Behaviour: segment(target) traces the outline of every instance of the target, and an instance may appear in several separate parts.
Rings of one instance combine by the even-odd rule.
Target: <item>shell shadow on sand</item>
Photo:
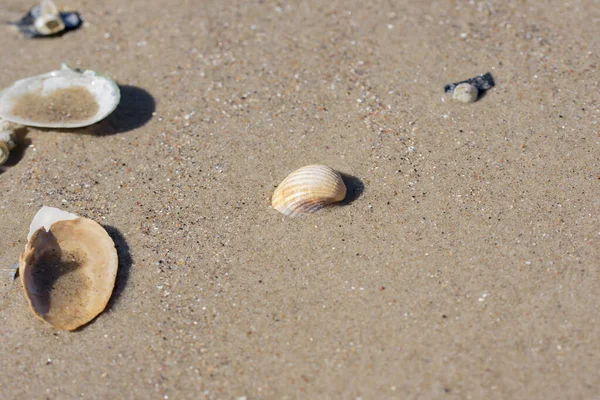
[[[347,192],[346,196],[338,205],[343,206],[348,205],[352,203],[360,197],[364,191],[365,187],[363,182],[358,177],[343,173],[340,173],[344,182],[346,186]]]
[[[91,134],[97,136],[104,136],[127,132],[138,128],[146,124],[152,118],[156,105],[154,98],[150,93],[143,89],[135,86],[123,85],[119,85],[121,96],[120,102],[115,110],[103,120],[93,125],[84,128],[76,129],[77,133]]]
[[[127,285],[129,278],[130,271],[133,261],[129,251],[129,247],[124,237],[118,229],[114,227],[106,225],[102,225],[114,242],[117,251],[118,259],[118,267],[116,280],[112,295],[104,311],[110,311],[118,302],[119,298]]]

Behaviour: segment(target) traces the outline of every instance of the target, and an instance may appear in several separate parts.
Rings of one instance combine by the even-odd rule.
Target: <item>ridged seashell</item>
[[[301,168],[291,173],[279,184],[274,193],[272,199],[272,207],[285,215],[290,216],[294,216],[298,214],[315,212],[326,205],[343,200],[346,195],[346,187],[342,178],[338,172],[327,166],[321,165],[310,165]]]
[[[44,74],[20,80],[0,92],[0,117],[11,122],[27,126],[51,128],[76,128],[91,125],[105,118],[116,108],[120,100],[120,90],[116,83],[108,77],[90,70],[71,69],[66,64],[62,64],[61,69]]]
[[[59,329],[73,330],[89,322],[104,310],[111,296],[115,283],[118,266],[118,258],[114,243],[103,227],[94,221],[52,207],[42,207],[32,221],[26,247],[19,259],[19,273],[27,299],[34,314],[39,318]]]

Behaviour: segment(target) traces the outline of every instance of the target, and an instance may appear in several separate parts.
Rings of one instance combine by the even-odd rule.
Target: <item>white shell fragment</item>
[[[14,131],[9,123],[0,119],[0,165],[2,165],[8,161],[10,155],[10,151],[16,146],[15,139]]]
[[[75,214],[62,210],[53,207],[43,206],[36,214],[31,222],[27,240],[30,240],[32,236],[36,231],[42,227],[48,232],[53,223],[60,221],[67,220],[72,220],[80,217]]]
[[[65,26],[60,16],[59,11],[55,4],[50,0],[43,0],[40,5],[40,15],[35,19],[34,24],[36,31],[43,36],[55,34],[64,30]]]
[[[41,3],[35,6],[19,20],[13,23],[27,38],[40,38],[45,37],[58,36],[67,31],[77,29],[82,25],[82,20],[78,12],[61,11],[52,0],[42,0]]]
[[[0,165],[2,165],[8,161],[10,155],[10,151],[11,149],[9,146],[7,142],[1,141],[0,142]]]
[[[274,193],[272,199],[272,207],[285,215],[292,217],[302,213],[311,213],[316,211],[326,205],[343,200],[346,196],[346,187],[340,174],[332,168],[322,165],[310,165],[301,168],[291,173],[279,184]]]
[[[116,279],[118,264],[118,258],[114,243],[104,228],[94,221],[52,207],[42,207],[32,221],[27,244],[19,259],[19,273],[28,302],[33,313],[40,319],[59,329],[73,330],[89,322],[104,310],[112,294]]]
[[[478,91],[477,87],[469,83],[461,83],[455,87],[452,96],[453,100],[463,103],[471,103],[477,100],[478,96]]]
[[[77,128],[91,125],[105,118],[116,108],[120,100],[120,92],[116,83],[108,77],[90,70],[71,69],[64,63],[60,70],[20,80],[0,92],[0,117],[11,122],[27,126],[50,128]]]

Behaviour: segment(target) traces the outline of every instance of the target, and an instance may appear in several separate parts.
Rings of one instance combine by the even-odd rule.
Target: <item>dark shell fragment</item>
[[[481,92],[485,91],[493,87],[494,87],[495,83],[491,73],[488,72],[466,80],[450,84],[445,85],[444,89],[445,93],[449,94],[453,92],[456,87],[460,84],[464,83],[468,83],[474,86]]]
[[[59,12],[59,15],[64,25],[64,29],[58,32],[51,34],[42,33],[37,30],[35,24],[36,19],[41,18],[42,9],[42,5],[37,5],[29,9],[31,10],[19,20],[13,23],[13,24],[17,26],[21,33],[28,38],[35,38],[59,36],[70,30],[74,30],[80,27],[83,21],[79,13],[77,12]]]

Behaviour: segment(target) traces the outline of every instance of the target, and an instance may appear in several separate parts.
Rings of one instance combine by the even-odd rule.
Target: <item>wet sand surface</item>
[[[597,1],[421,2],[397,1],[193,1],[83,1],[68,3],[88,21],[81,29],[52,40],[27,40],[3,26],[0,86],[68,64],[105,73],[122,85],[122,103],[107,120],[85,131],[30,130],[25,138],[32,143],[0,176],[0,264],[14,264],[24,247],[30,220],[42,205],[58,207],[100,221],[117,241],[121,265],[115,293],[106,311],[78,332],[56,331],[30,313],[20,282],[0,282],[0,398],[273,399],[478,399],[539,399],[596,398],[600,390],[596,372],[600,369],[599,275],[600,261],[600,89],[598,84],[600,13]],[[352,201],[292,220],[269,208],[274,187],[293,170],[312,163],[326,164],[353,178]],[[475,104],[451,102],[443,86],[490,71],[497,85]],[[7,0],[0,8],[19,16],[33,5],[22,0]]]

